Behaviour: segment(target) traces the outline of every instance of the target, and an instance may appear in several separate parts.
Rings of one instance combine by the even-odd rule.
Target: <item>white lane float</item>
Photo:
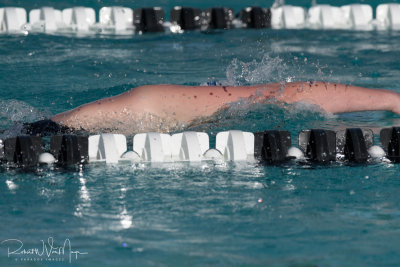
[[[118,163],[122,156],[127,150],[127,146],[126,137],[121,134],[115,134],[103,133],[105,134],[95,135],[89,136],[89,148],[88,152],[89,156],[89,161],[104,161],[107,163]]]
[[[99,14],[99,22],[98,26],[99,26],[102,32],[108,32],[120,34],[128,33],[129,34],[133,33],[134,29],[133,22],[133,9],[125,7],[114,6],[112,7],[104,7],[100,9]]]
[[[26,30],[25,27],[27,23],[27,14],[25,9],[24,8],[14,7],[7,7],[3,8],[0,8],[0,32],[3,33],[21,33]]]
[[[276,8],[271,8],[271,27],[275,29],[300,29],[305,27],[306,17],[306,13],[305,9],[301,7],[288,5],[284,5]]]
[[[220,151],[226,161],[235,161],[254,160],[254,134],[250,132],[245,132],[237,130],[230,130],[232,131],[219,132],[216,136],[216,150]]]
[[[89,32],[93,26],[96,22],[96,14],[94,10],[95,9],[84,7],[74,7],[72,8],[68,8],[63,10],[62,12],[63,24],[64,22],[66,29],[64,30],[69,30],[79,32]]]
[[[377,6],[376,13],[376,25],[378,30],[385,29],[400,30],[400,4],[392,3],[394,4],[382,4]]]
[[[175,134],[171,136],[171,156],[174,161],[200,161],[204,159],[203,155],[209,148],[209,138],[208,134],[200,132],[185,132],[181,133]]]
[[[345,29],[346,25],[344,22],[344,14],[343,10],[339,7],[335,7],[330,5],[316,5],[311,7],[308,11],[307,18],[307,27],[313,29]]]
[[[171,135],[152,132],[149,133],[136,134],[133,139],[133,151],[137,153],[142,161],[153,162],[172,162]]]
[[[344,15],[344,20],[346,24],[348,29],[359,30],[372,30],[373,28],[373,10],[371,6],[364,4],[354,4],[350,5],[346,5],[341,7],[342,10]]]
[[[29,23],[32,31],[39,31],[49,33],[57,31],[60,27],[63,27],[63,21],[62,12],[59,10],[57,10],[52,7],[43,7],[39,9],[34,9],[29,12]]]

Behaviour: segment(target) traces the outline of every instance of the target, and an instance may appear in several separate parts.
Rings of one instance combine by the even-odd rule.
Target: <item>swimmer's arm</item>
[[[56,122],[74,128],[81,128],[88,129],[97,127],[101,124],[106,124],[110,119],[118,121],[122,123],[133,123],[132,118],[126,118],[125,114],[131,115],[146,114],[151,114],[169,120],[173,120],[181,122],[190,122],[198,118],[211,116],[221,109],[234,102],[245,100],[249,103],[261,101],[264,99],[274,98],[279,88],[279,84],[244,86],[192,86],[170,85],[150,85],[134,88],[122,94],[83,105],[74,109],[55,115],[51,119]]]
[[[201,117],[210,116],[228,104],[245,99],[250,99],[255,102],[273,98],[286,103],[305,102],[317,105],[328,112],[337,113],[372,110],[388,110],[400,114],[400,95],[393,91],[380,89],[370,89],[361,87],[325,82],[297,82],[283,84],[277,83],[251,86],[233,87],[218,86],[212,87],[181,86],[175,85],[160,85],[142,86],[131,90],[120,95],[96,101],[56,115],[50,119],[54,121],[73,128],[93,129],[100,127],[106,128],[110,120],[118,121],[122,123],[132,123],[134,115],[146,114],[152,114],[163,118],[167,118],[184,122],[188,122]]]
[[[281,101],[287,103],[304,102],[314,104],[329,112],[338,113],[362,111],[388,110],[400,114],[400,95],[394,91],[381,89],[372,89],[361,87],[334,83],[322,82],[297,82],[286,84],[280,94],[275,97]]]

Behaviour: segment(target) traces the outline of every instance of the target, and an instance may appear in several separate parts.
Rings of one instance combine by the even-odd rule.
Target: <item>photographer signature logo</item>
[[[59,261],[57,262],[68,260],[70,264],[74,260],[78,260],[78,255],[87,255],[89,252],[81,252],[77,250],[73,250],[72,247],[71,242],[68,238],[64,240],[63,244],[61,246],[57,246],[54,241],[53,237],[49,237],[46,243],[44,240],[40,240],[40,243],[38,247],[25,248],[23,242],[18,239],[10,239],[4,240],[0,243],[0,247],[7,247],[7,254],[9,258],[13,257],[15,261]]]

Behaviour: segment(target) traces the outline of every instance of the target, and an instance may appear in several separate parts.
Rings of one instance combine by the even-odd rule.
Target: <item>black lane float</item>
[[[67,165],[87,163],[89,158],[88,157],[88,136],[80,136],[68,134],[69,135],[56,135],[51,138],[50,148],[50,152],[55,158],[58,163]]]
[[[312,161],[317,162],[324,163],[336,160],[336,133],[330,130],[316,129],[311,130],[307,130],[300,132],[299,137],[299,147],[304,151],[307,158]]]
[[[356,128],[349,128],[344,131],[337,132],[337,148],[338,152],[342,153],[346,159],[352,162],[361,163],[368,161],[369,155],[368,151],[373,145],[373,134],[371,130]]]
[[[261,28],[270,28],[271,26],[271,11],[269,8],[255,7],[248,7],[244,9],[239,13],[239,16],[245,27],[250,28],[260,29]]]
[[[233,24],[234,14],[233,9],[225,7],[213,7],[215,8],[206,9],[204,13],[204,17],[207,25],[209,29],[229,29],[233,28]]]
[[[29,167],[37,165],[39,156],[43,151],[43,147],[42,138],[38,136],[30,136],[24,135],[22,136],[18,136],[13,138],[9,138],[4,141],[4,160],[10,163],[15,164],[22,167]]]
[[[382,129],[380,133],[380,140],[383,147],[387,154],[388,159],[394,162],[399,163],[400,161],[400,127],[394,127],[390,128]]]
[[[288,151],[291,145],[291,134],[287,131],[270,130],[267,131],[255,133],[254,154],[255,158],[260,161],[268,163],[280,163],[289,159],[288,155]]]
[[[142,161],[151,161],[151,153],[168,153],[163,156],[167,157],[172,161],[184,161],[188,160],[173,156],[182,153],[194,153],[196,160],[211,160],[219,158],[225,160],[255,160],[267,164],[279,164],[294,159],[301,159],[310,163],[325,164],[339,160],[340,161],[356,163],[367,163],[370,158],[382,158],[386,155],[389,160],[396,163],[400,162],[400,127],[381,129],[380,138],[383,148],[373,145],[373,133],[370,129],[350,128],[336,132],[331,130],[321,129],[304,130],[298,134],[298,147],[293,147],[290,132],[279,130],[270,130],[254,133],[244,132],[236,130],[218,133],[216,149],[209,149],[209,138],[206,133],[186,132],[172,135],[153,133],[146,133],[137,135],[140,140],[135,143],[135,134],[133,151],[127,151],[126,140],[125,136],[111,134],[97,135],[101,140],[91,144],[90,139],[97,136],[86,136],[70,134],[56,135],[52,136],[48,146],[44,144],[46,140],[39,136],[32,136],[24,135],[0,140],[0,160],[12,166],[29,167],[35,166],[40,163],[57,163],[63,165],[84,164],[96,159],[91,154],[101,153],[101,159],[107,159],[107,153],[111,153],[118,163],[118,156],[121,160]],[[178,146],[169,152],[162,152],[166,146]],[[176,136],[183,134],[180,138],[176,143]],[[113,136],[119,136],[117,141]],[[160,146],[156,151],[154,146]],[[45,147],[50,147],[47,153]],[[218,142],[218,135],[222,138]],[[115,148],[119,154],[115,154]],[[170,152],[175,149],[178,152]]]
[[[164,20],[164,12],[162,8],[156,7],[152,7],[148,8],[142,8],[133,10],[133,23],[137,32],[163,32],[164,30],[163,24]]]
[[[170,15],[170,19],[171,23],[178,25],[179,25],[182,30],[192,30],[201,29],[203,22],[204,18],[203,17],[203,13],[201,9],[188,7],[180,7],[178,6],[171,9]]]

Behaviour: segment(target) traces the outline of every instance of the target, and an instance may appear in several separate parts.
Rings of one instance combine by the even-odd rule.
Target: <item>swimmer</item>
[[[260,103],[270,101],[289,104],[299,102],[313,104],[330,113],[339,113],[361,111],[388,110],[400,115],[400,94],[393,91],[381,89],[372,89],[335,83],[321,82],[294,82],[290,83],[275,83],[247,86],[191,86],[169,85],[155,85],[141,86],[116,96],[102,99],[53,116],[50,120],[69,129],[84,130],[91,132],[97,132],[107,130],[128,134],[153,131],[164,132],[177,130],[181,124],[181,130],[202,119],[211,117],[219,111],[227,107],[232,103],[245,100],[249,103]]]

